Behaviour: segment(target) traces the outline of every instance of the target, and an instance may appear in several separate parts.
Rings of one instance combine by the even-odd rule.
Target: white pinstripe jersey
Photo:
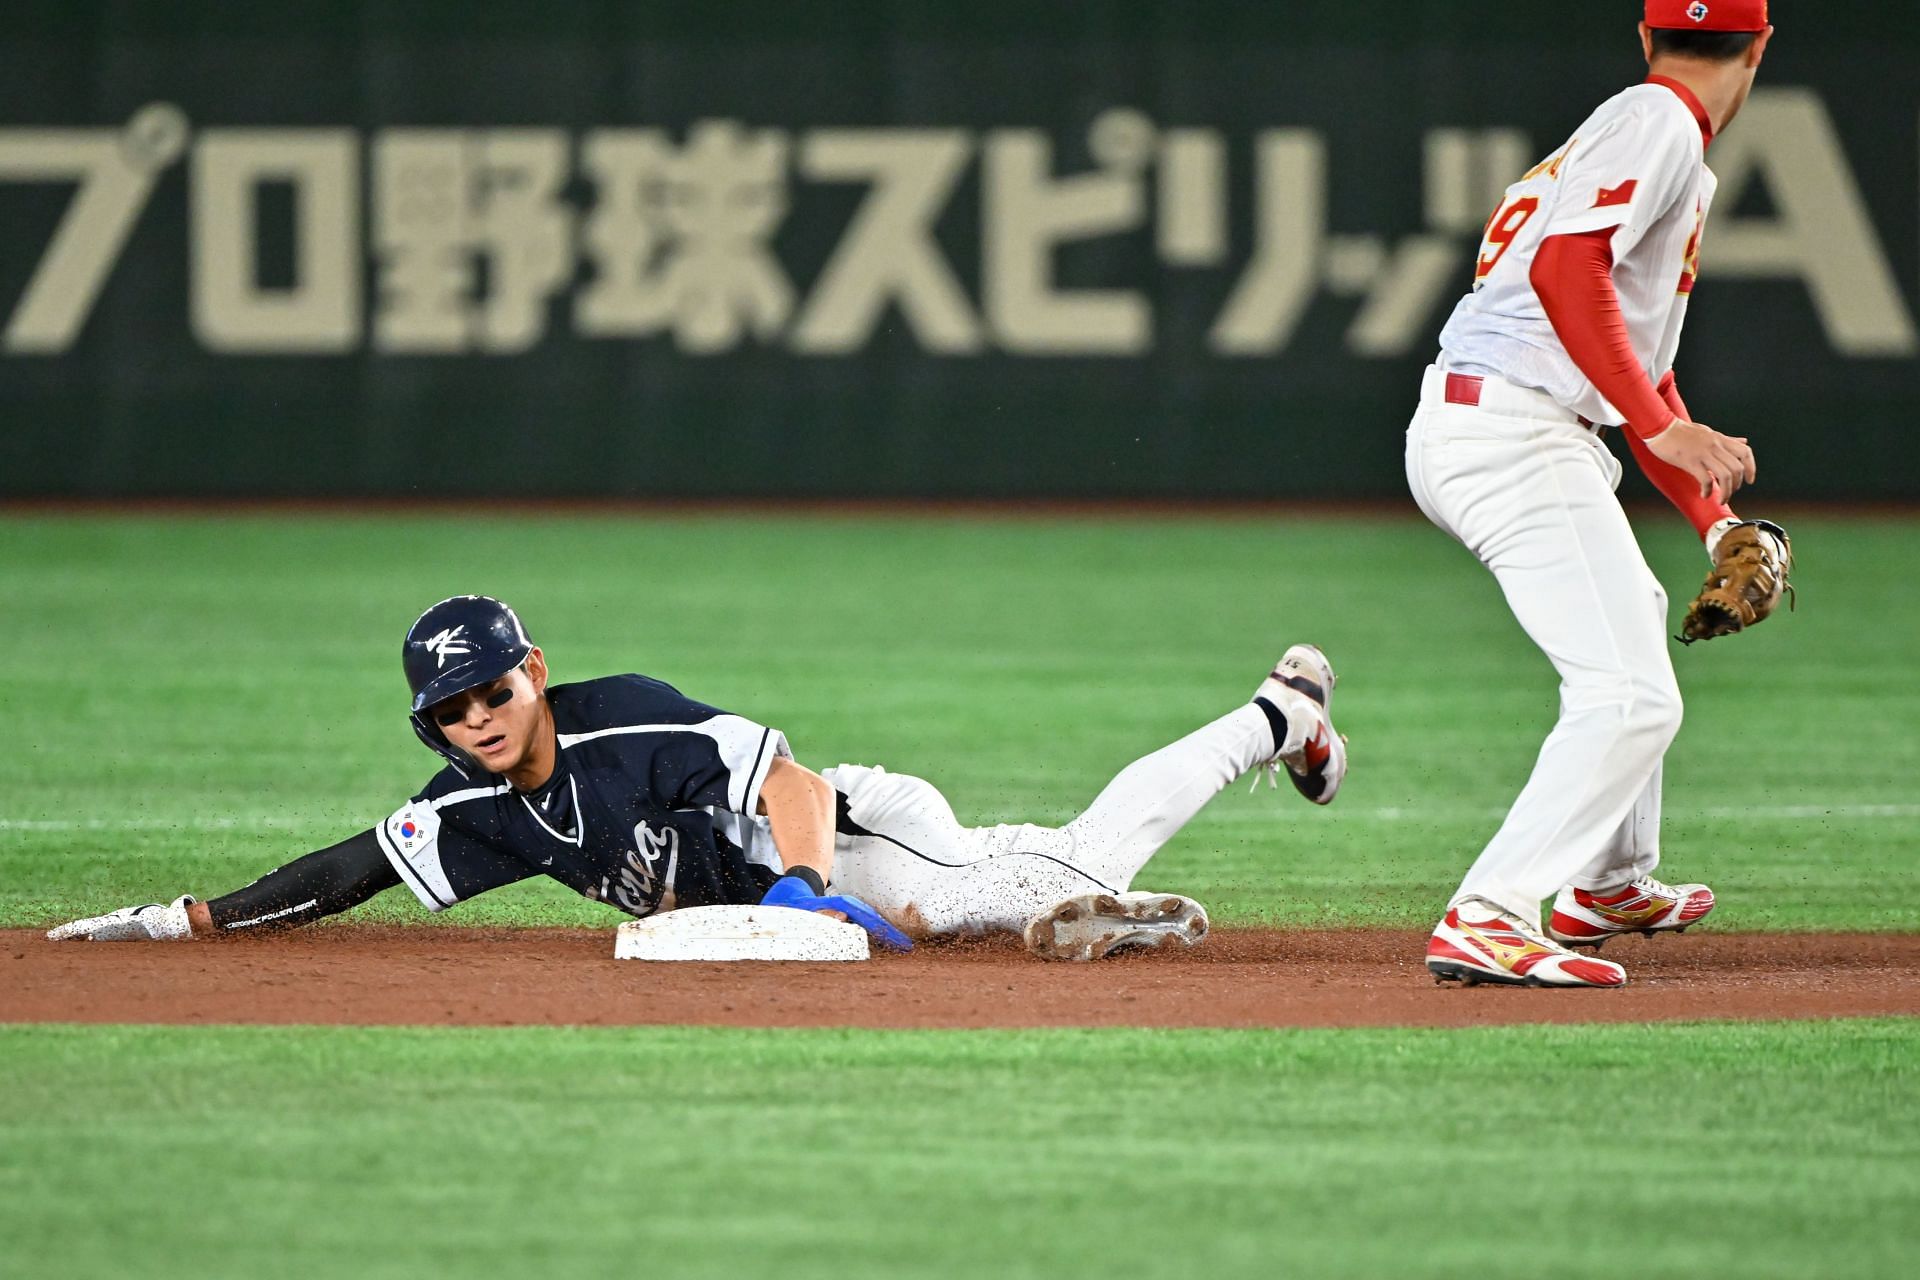
[[[1478,256],[1474,288],[1457,306],[1440,336],[1444,362],[1450,371],[1496,375],[1517,385],[1541,390],[1566,408],[1597,423],[1620,423],[1623,417],[1579,371],[1553,329],[1529,278],[1535,255],[1545,237],[1613,228],[1613,280],[1635,354],[1655,384],[1672,368],[1697,270],[1701,237],[1718,180],[1704,164],[1705,139],[1692,105],[1668,84],[1650,82],[1627,89],[1596,108],[1570,140],[1508,189],[1488,225]]]

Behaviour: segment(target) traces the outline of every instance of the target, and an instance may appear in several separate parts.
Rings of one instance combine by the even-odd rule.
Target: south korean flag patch
[[[422,812],[409,805],[394,814],[386,821],[386,831],[395,849],[403,855],[411,855],[434,841],[439,825],[438,815],[429,809]]]
[[[428,910],[437,912],[453,905],[458,899],[449,882],[440,860],[439,839],[441,822],[437,813],[431,806],[415,802],[403,807],[387,818],[376,831],[383,851],[402,880]]]

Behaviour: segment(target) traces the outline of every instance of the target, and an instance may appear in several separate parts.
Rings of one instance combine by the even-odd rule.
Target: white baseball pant
[[[1619,887],[1658,866],[1661,761],[1681,722],[1682,702],[1666,644],[1666,596],[1644,559],[1616,496],[1622,466],[1594,432],[1544,394],[1485,377],[1477,406],[1446,402],[1446,373],[1430,366],[1407,438],[1406,469],[1413,497],[1430,520],[1473,552],[1494,573],[1516,618],[1560,673],[1560,715],[1523,790],[1451,900],[1482,899],[1539,928],[1541,900],[1567,885],[1597,891]]]
[[[1125,892],[1144,864],[1221,789],[1276,753],[1272,731],[1262,710],[1249,703],[1130,765],[1115,777],[1082,815],[1060,829],[1027,825],[962,826],[945,797],[924,779],[846,763],[822,774],[848,800],[849,817],[872,835],[837,835],[831,889],[863,899],[913,936],[928,936],[1022,929],[1033,916],[1067,898],[1090,892]]]

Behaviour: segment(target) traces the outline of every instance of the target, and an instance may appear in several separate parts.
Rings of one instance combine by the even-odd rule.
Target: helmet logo
[[[1700,0],[1696,0],[1686,11],[1687,16],[1697,24],[1704,21],[1709,15],[1710,11],[1707,5]]]
[[[448,656],[460,656],[474,653],[474,648],[469,642],[461,638],[466,628],[464,624],[440,632],[422,642],[424,648],[437,656],[437,669],[443,668]]]

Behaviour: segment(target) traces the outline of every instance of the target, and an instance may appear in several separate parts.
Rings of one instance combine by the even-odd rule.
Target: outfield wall
[[[794,5],[177,4],[27,2],[0,21],[0,496],[575,495],[1398,497],[1400,437],[1419,377],[1503,185],[1567,136],[1592,104],[1639,75],[1633,0],[1507,7],[1456,4],[836,5],[829,27]],[[1709,157],[1721,180],[1679,371],[1698,416],[1756,438],[1769,496],[1920,498],[1920,22],[1908,0],[1821,12],[1786,2],[1759,92]]]

